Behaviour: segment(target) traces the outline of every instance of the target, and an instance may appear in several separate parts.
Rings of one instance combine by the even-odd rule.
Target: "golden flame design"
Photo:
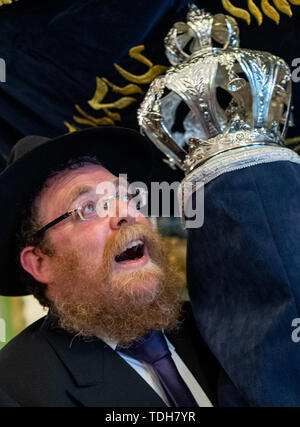
[[[0,6],[11,4],[13,3],[13,1],[13,0],[0,0]],[[18,1],[19,0],[15,0],[14,1]]]
[[[296,137],[290,138],[287,138],[285,141],[285,146],[286,146],[290,148],[294,151],[298,153],[300,156],[300,136]]]
[[[300,5],[300,0],[289,0],[289,2],[286,0],[273,0],[274,6],[270,4],[269,0],[261,0],[260,4],[261,10],[253,0],[248,0],[248,7],[249,11],[233,5],[230,0],[221,0],[223,8],[229,13],[235,17],[242,19],[246,21],[249,26],[251,22],[251,17],[250,13],[256,18],[258,25],[261,25],[263,21],[263,14],[278,24],[279,24],[280,20],[280,16],[279,12],[288,15],[290,18],[293,14],[291,7],[289,3],[295,6]]]
[[[65,121],[64,123],[69,132],[74,132],[80,129],[79,125],[86,125],[95,127],[101,125],[113,125],[117,121],[121,121],[121,115],[117,112],[110,110],[123,110],[138,100],[134,97],[129,95],[139,94],[143,95],[144,92],[139,85],[149,84],[158,76],[167,70],[167,66],[158,65],[154,65],[147,57],[142,54],[145,48],[143,44],[129,49],[129,56],[148,67],[148,69],[144,74],[136,75],[126,70],[117,64],[113,64],[115,68],[124,79],[130,82],[130,83],[122,87],[116,85],[104,77],[100,77],[96,76],[96,88],[93,97],[87,101],[88,105],[94,110],[103,112],[105,115],[101,117],[95,117],[85,112],[77,103],[75,107],[80,116],[74,114],[73,119],[76,124]],[[118,99],[112,102],[105,102],[106,96],[111,92],[122,95]]]

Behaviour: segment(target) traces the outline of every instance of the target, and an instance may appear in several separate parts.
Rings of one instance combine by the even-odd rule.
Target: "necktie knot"
[[[165,338],[162,332],[152,330],[140,339],[135,341],[127,348],[121,348],[117,346],[116,350],[121,352],[138,360],[151,364],[172,406],[198,406],[190,391],[180,375],[172,358]]]
[[[148,334],[144,335],[141,339],[135,341],[127,348],[121,348],[117,347],[117,351],[119,351],[141,361],[148,363],[152,365],[156,362],[165,357],[171,355],[169,350],[165,339],[161,331],[157,331],[151,330]]]

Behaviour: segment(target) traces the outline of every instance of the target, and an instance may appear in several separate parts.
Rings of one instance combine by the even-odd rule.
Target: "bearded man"
[[[0,405],[6,406],[211,406],[216,404],[216,382],[218,367],[213,357],[198,334],[188,305],[181,302],[181,287],[177,276],[168,263],[161,239],[148,220],[138,209],[140,200],[136,193],[129,191],[127,182],[117,177],[121,173],[126,173],[131,181],[144,181],[146,173],[150,179],[151,149],[145,139],[135,131],[116,127],[103,127],[61,136],[52,140],[37,136],[25,137],[14,146],[7,168],[0,176],[0,194],[2,229],[0,246],[2,279],[0,290],[2,295],[16,296],[31,293],[49,310],[48,315],[31,325],[6,345],[0,353]],[[115,188],[115,192],[99,192],[99,185],[106,188]]]

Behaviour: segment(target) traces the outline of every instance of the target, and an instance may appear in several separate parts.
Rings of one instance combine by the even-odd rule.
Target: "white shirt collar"
[[[108,346],[114,350],[116,350],[116,348],[118,344],[117,342],[108,338],[100,337],[99,337],[101,340],[105,342]],[[164,331],[162,331],[165,338],[168,346],[171,352],[175,350],[175,348],[172,344],[168,339],[165,334]]]

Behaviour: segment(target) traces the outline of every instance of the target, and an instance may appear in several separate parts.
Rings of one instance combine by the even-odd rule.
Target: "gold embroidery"
[[[82,124],[86,124],[95,127],[99,125],[110,125],[114,124],[114,122],[111,118],[107,117],[96,118],[92,116],[87,114],[84,110],[77,105],[75,105],[76,110],[84,117],[73,116],[73,118],[77,123]]]
[[[114,113],[110,112],[107,108],[104,108],[103,110],[106,115],[114,121],[120,121],[121,119],[121,117],[119,113]]]
[[[120,74],[127,80],[132,82],[122,87],[114,84],[104,77],[96,77],[96,88],[93,97],[87,101],[88,105],[95,111],[101,111],[106,115],[102,117],[95,117],[86,113],[77,103],[75,107],[80,116],[74,114],[73,119],[77,124],[91,126],[95,127],[101,125],[110,125],[115,124],[115,121],[121,121],[121,114],[110,110],[121,110],[128,107],[138,99],[127,95],[139,94],[143,95],[145,93],[138,84],[149,84],[155,78],[162,73],[166,71],[167,67],[160,65],[155,65],[141,53],[144,49],[143,45],[132,47],[129,51],[129,56],[134,59],[145,65],[149,68],[147,72],[141,75],[135,75],[125,70],[117,64],[113,64]],[[119,99],[111,102],[104,102],[106,97],[110,92],[122,95]],[[80,129],[76,124],[65,121],[64,123],[69,132],[74,132]]]
[[[167,70],[166,66],[157,65],[153,66],[152,62],[148,60],[145,56],[140,53],[144,50],[144,46],[140,45],[130,49],[129,54],[130,57],[137,60],[142,63],[143,63],[149,67],[149,70],[145,74],[139,75],[135,75],[127,71],[121,67],[117,64],[114,64],[115,67],[122,76],[127,80],[134,83],[143,84],[148,84],[155,78]]]
[[[245,20],[249,26],[251,19],[250,15],[246,10],[239,8],[235,7],[229,0],[222,0],[222,4],[225,10],[227,11],[234,16]]]
[[[143,63],[150,68],[153,67],[153,63],[147,58],[143,55],[142,56],[141,52],[144,51],[144,45],[140,45],[138,46],[132,47],[129,51],[129,56],[134,59],[138,60],[139,62]]]
[[[96,78],[96,89],[95,93],[93,97],[90,101],[88,101],[90,105],[94,103],[98,103],[102,101],[106,95],[108,91],[109,90],[107,85],[101,78],[97,77]]]
[[[262,0],[261,3],[262,10],[264,13],[266,15],[271,19],[275,21],[278,25],[280,20],[280,16],[279,14],[274,7],[269,4],[268,0]]]
[[[287,15],[290,17],[292,16],[292,12],[289,3],[285,0],[273,0],[274,3],[278,10]]]
[[[285,145],[289,147],[295,151],[296,152],[300,154],[300,136],[297,137],[289,138],[288,137],[285,141]],[[295,146],[296,147],[291,147],[291,146]],[[297,144],[299,145],[296,145]]]
[[[0,0],[0,6],[11,4],[13,3],[13,0]],[[19,0],[14,0],[17,1]]]
[[[118,87],[120,86],[115,85],[108,80],[104,78],[101,79],[107,84],[107,85],[111,87],[114,92],[119,93],[123,95],[128,95],[137,93],[144,94],[143,90],[138,86],[134,84],[129,84],[123,87]]]
[[[259,27],[262,24],[263,20],[263,16],[260,10],[256,5],[253,0],[248,0],[248,6],[249,10],[256,19],[258,23]]]
[[[102,103],[98,102],[94,99],[88,101],[89,105],[94,109],[97,110],[107,108],[112,108],[121,109],[125,108],[131,104],[131,103],[136,101],[136,99],[132,97],[121,97],[121,98],[114,102],[110,103]]]
[[[280,15],[276,9],[276,8],[281,12],[291,17],[293,14],[291,7],[287,0],[273,0],[275,8],[270,4],[269,0],[261,0],[261,8],[264,14],[274,21],[278,24],[280,20]],[[225,10],[234,16],[238,18],[244,19],[249,25],[251,21],[251,17],[247,10],[240,8],[236,7],[228,0],[222,0],[222,4]],[[248,8],[252,15],[256,18],[258,25],[261,25],[263,21],[263,16],[259,7],[255,4],[253,0],[248,0]],[[289,0],[290,3],[296,6],[300,4],[300,0]]]
[[[68,128],[69,133],[70,133],[80,130],[80,129],[66,121],[64,121],[64,125]]]
[[[293,145],[297,143],[300,143],[300,136],[297,137],[289,138],[288,137],[285,141],[285,145],[288,146]]]
[[[93,98],[88,101],[88,103],[94,110],[113,108],[122,109],[126,107],[137,99],[130,97],[123,97],[116,101],[112,103],[105,104],[101,104],[101,102],[104,98],[109,90],[108,85],[112,86],[113,90],[120,93],[137,93],[136,88],[132,87],[136,85],[128,85],[124,87],[126,88],[121,88],[109,82],[107,79],[96,77],[96,90]],[[128,86],[131,86],[129,89]]]

